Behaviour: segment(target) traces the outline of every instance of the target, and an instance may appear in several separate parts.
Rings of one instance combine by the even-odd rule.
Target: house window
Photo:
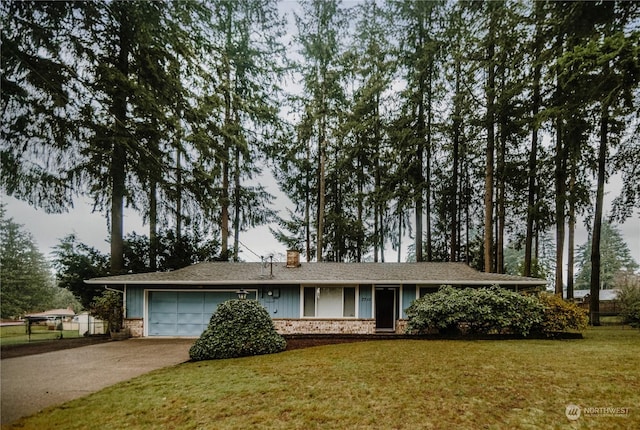
[[[356,300],[355,287],[304,287],[303,300],[303,317],[333,318],[348,317],[354,318],[356,314],[355,306]]]
[[[419,297],[422,297],[428,294],[432,294],[437,292],[439,288],[437,287],[420,287],[419,290]]]

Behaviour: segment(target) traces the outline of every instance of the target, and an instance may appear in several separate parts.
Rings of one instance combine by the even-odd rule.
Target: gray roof
[[[530,286],[545,285],[547,280],[509,275],[479,272],[462,263],[302,263],[299,267],[289,268],[283,263],[252,263],[206,262],[169,272],[158,272],[122,275],[91,279],[84,282],[91,284],[114,285],[197,285],[302,284],[402,284],[443,285],[447,284],[462,285],[515,285]]]

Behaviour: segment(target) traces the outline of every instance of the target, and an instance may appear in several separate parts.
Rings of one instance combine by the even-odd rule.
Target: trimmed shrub
[[[546,293],[542,293],[537,296],[539,301],[544,307],[544,312],[543,319],[535,330],[545,334],[549,334],[571,330],[583,330],[587,327],[588,321],[588,314],[586,310],[582,309],[575,304],[564,300],[558,295]]]
[[[198,361],[203,360],[232,358],[245,356],[260,355],[280,352],[286,349],[286,340],[276,332],[275,327],[266,309],[255,300],[244,300],[236,299],[227,301],[219,305],[216,311],[211,317],[208,327],[190,349],[189,353],[192,360]]]
[[[407,332],[421,334],[436,330],[443,334],[511,334],[527,336],[533,333],[549,336],[555,333],[577,330],[583,330],[587,327],[588,319],[587,312],[576,305],[565,301],[560,297],[552,294],[542,293],[536,296],[525,295],[497,287],[460,289],[449,286],[443,286],[435,293],[426,295],[416,301],[406,310],[408,318]],[[640,304],[636,309],[640,312]]]
[[[426,295],[414,301],[406,310],[408,321],[407,328],[407,332],[412,333],[424,333],[433,330],[437,330],[450,333],[458,330],[458,324],[466,318],[466,308],[463,304],[462,290],[454,288],[450,286],[443,286],[435,293]]]
[[[428,294],[417,300],[406,310],[408,318],[407,332],[412,333],[424,333],[434,330],[447,334],[462,332],[473,334],[509,333],[526,336],[538,325],[543,321],[544,307],[534,296],[527,296],[498,287],[484,288],[472,288],[460,289],[449,286],[443,286],[436,293]]]

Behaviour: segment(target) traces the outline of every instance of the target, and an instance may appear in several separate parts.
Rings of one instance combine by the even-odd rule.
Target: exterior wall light
[[[247,297],[248,293],[246,290],[242,289],[241,289],[237,291],[236,292],[237,296],[238,294],[238,299],[243,300],[245,300]]]

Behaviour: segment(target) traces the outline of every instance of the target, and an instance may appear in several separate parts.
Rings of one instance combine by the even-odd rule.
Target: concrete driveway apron
[[[55,405],[96,392],[103,388],[154,370],[186,362],[189,358],[188,352],[195,339],[130,339],[22,357],[4,359],[0,361],[1,424],[4,424],[35,413],[49,406]]]

